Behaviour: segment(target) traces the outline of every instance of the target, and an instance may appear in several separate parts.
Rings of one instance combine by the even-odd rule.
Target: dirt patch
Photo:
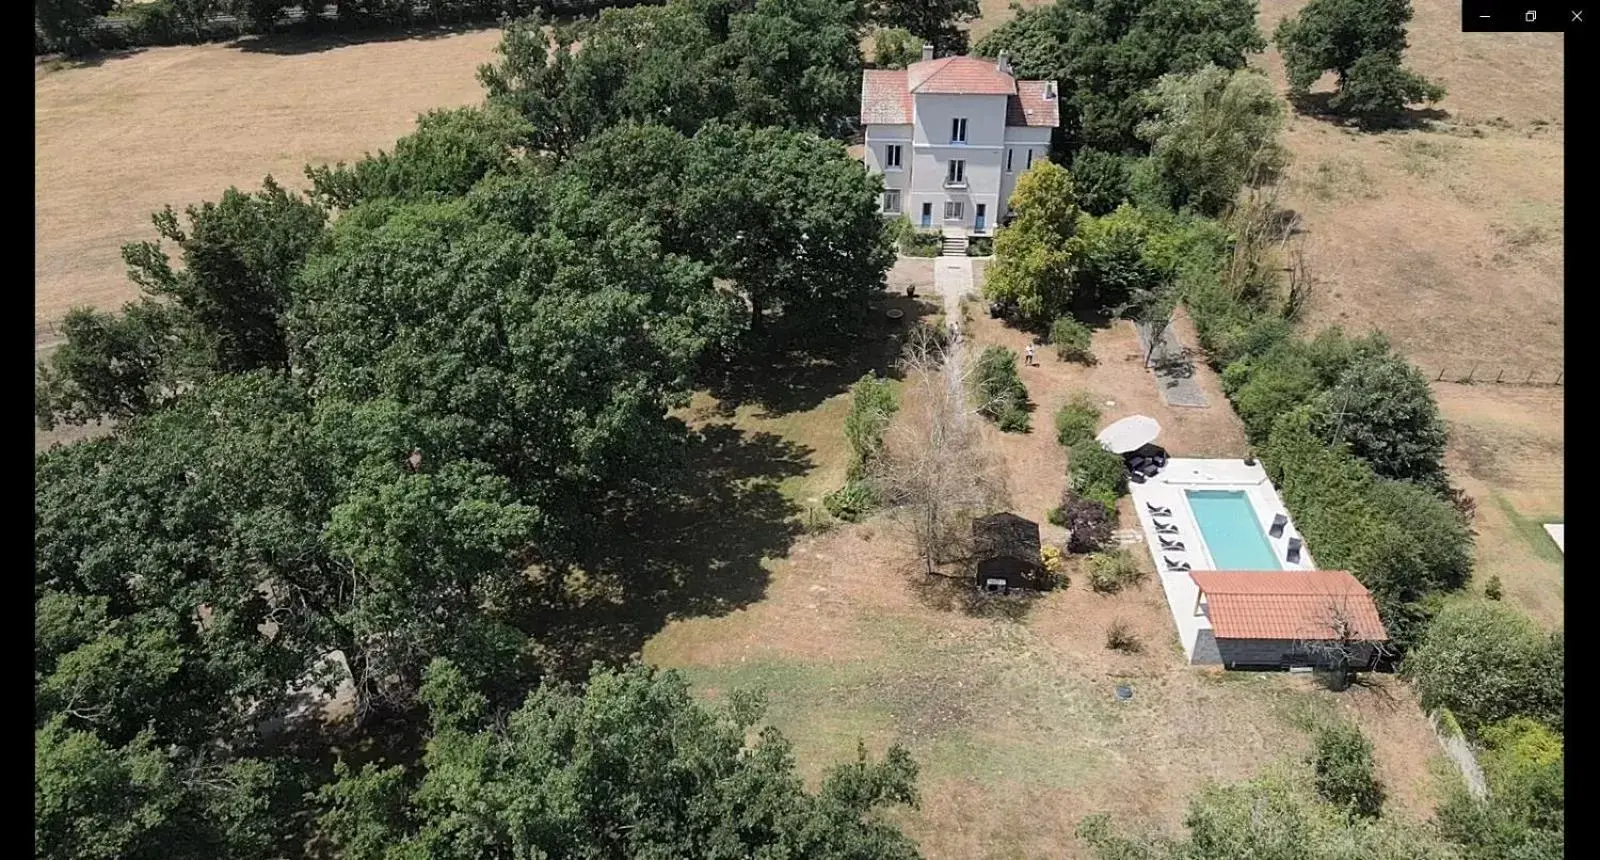
[[[222,44],[149,49],[91,66],[35,72],[35,310],[36,344],[55,340],[49,325],[77,305],[114,309],[138,292],[126,278],[119,251],[123,243],[155,238],[149,216],[167,203],[177,208],[217,198],[230,184],[254,191],[266,174],[295,189],[304,187],[303,166],[358,158],[366,152],[389,147],[428,109],[478,103],[483,95],[474,69],[491,58],[500,32],[487,30],[438,37],[345,44],[316,42],[317,51],[268,53]]]

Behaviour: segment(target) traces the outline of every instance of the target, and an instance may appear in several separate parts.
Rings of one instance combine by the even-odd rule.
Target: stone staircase
[[[964,236],[947,234],[942,237],[941,256],[967,256],[968,238]]]

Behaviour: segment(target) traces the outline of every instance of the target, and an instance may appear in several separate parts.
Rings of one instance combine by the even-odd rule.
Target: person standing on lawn
[[[1025,352],[1025,364],[1028,366],[1034,366],[1034,347],[1031,343],[1027,345]]]

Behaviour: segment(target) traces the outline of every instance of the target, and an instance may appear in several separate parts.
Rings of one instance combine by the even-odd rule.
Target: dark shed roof
[[[1009,512],[973,519],[973,535],[975,555],[980,559],[1008,557],[1040,563],[1041,540],[1038,524]]]

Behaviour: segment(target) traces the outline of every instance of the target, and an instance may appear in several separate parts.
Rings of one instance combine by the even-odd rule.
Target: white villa
[[[963,56],[934,58],[932,46],[923,46],[923,59],[902,70],[867,70],[864,75],[861,104],[867,168],[884,176],[883,212],[887,215],[907,215],[915,225],[956,237],[991,235],[996,224],[1005,222],[1007,205],[1017,176],[1048,153],[1052,130],[1060,123],[1056,81],[1017,80],[1004,53],[995,61]]]

